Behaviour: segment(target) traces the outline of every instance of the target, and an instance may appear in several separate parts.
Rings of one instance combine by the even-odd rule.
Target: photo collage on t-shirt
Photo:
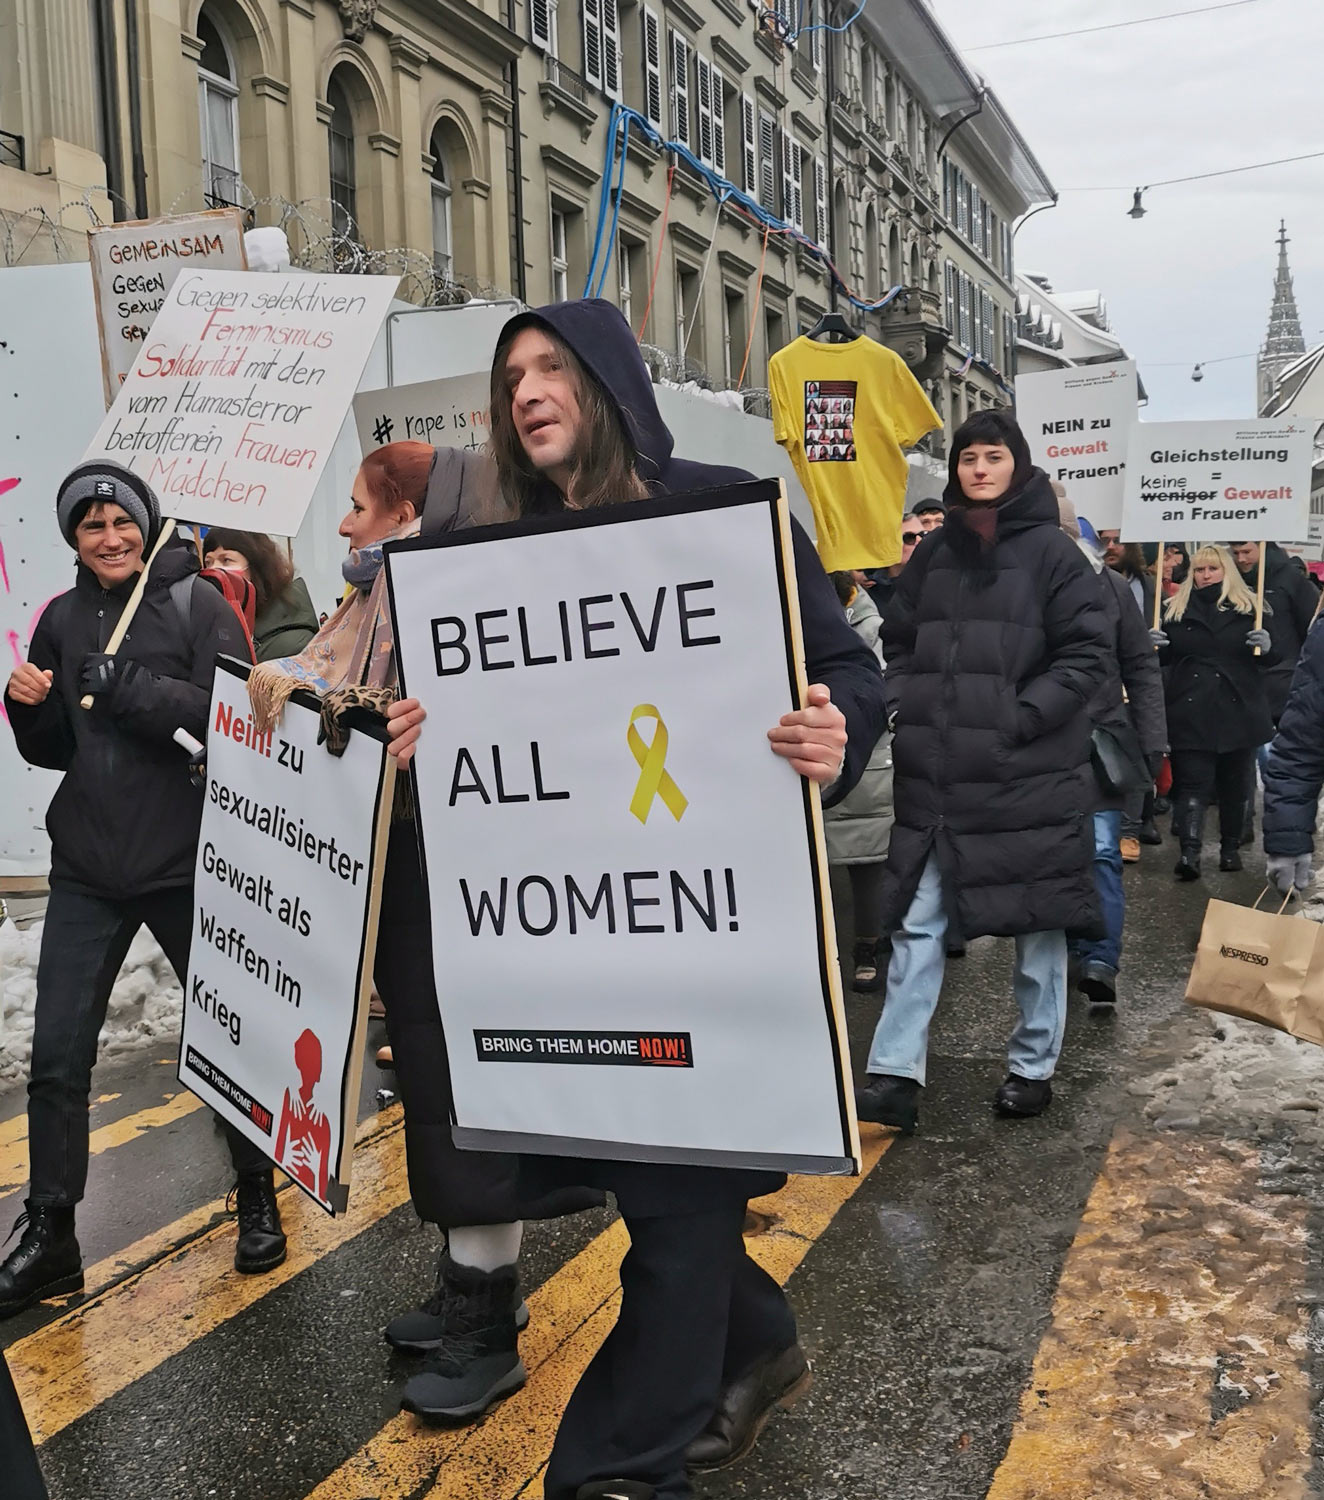
[[[856,462],[856,451],[853,431],[857,381],[805,381],[805,406],[804,445],[807,458],[810,462]]]

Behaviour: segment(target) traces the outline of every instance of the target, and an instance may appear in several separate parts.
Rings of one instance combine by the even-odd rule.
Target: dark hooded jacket
[[[48,809],[46,824],[52,843],[51,880],[97,896],[126,899],[192,883],[204,794],[189,781],[189,756],[171,737],[179,727],[205,743],[215,657],[221,653],[249,659],[238,616],[217,590],[198,580],[194,584],[186,623],[170,587],[198,570],[191,547],[166,547],[153,563],[145,593],[116,660],[135,664],[131,673],[86,711],[80,707],[82,666],[88,654],[103,651],[133,587],[134,579],[106,592],[90,569],[78,564],[75,587],[51,601],[40,618],[27,656],[39,669],[54,671],[52,690],[43,704],[33,707],[4,699],[19,751],[29,763],[65,773]]]
[[[1263,844],[1267,855],[1294,856],[1312,853],[1322,785],[1324,781],[1324,625],[1316,624],[1310,631],[1301,652],[1264,772]]]
[[[922,540],[901,577],[882,632],[889,698],[896,707],[894,762],[896,819],[886,870],[889,923],[896,925],[910,905],[928,856],[935,852],[944,875],[949,911],[962,936],[1007,935],[1063,929],[1085,935],[1098,930],[1091,819],[1097,796],[1090,761],[1090,701],[1104,680],[1107,656],[1114,648],[1096,577],[1072,540],[1059,529],[1059,506],[1045,474],[1027,463],[997,507],[996,541],[976,552],[966,514],[977,524],[989,513],[963,504],[953,452],[948,524]]]
[[[1269,712],[1276,725],[1283,711],[1296,663],[1314,618],[1319,596],[1309,577],[1298,569],[1278,544],[1270,542],[1265,548],[1265,595],[1266,611],[1278,658],[1265,672],[1264,683]],[[1240,575],[1253,594],[1259,584],[1257,566]]]
[[[543,326],[562,338],[614,400],[636,454],[636,471],[655,494],[684,493],[745,482],[754,477],[744,470],[677,459],[673,455],[673,439],[658,410],[651,380],[634,336],[618,309],[601,299],[553,304],[521,315],[505,326],[499,344],[521,326]],[[856,784],[885,725],[884,683],[877,659],[851,627],[809,539],[798,523],[792,521],[795,565],[808,681],[825,684],[847,720],[848,744],[840,778],[824,795],[826,804],[840,799]],[[785,1180],[779,1173],[546,1157],[524,1157],[525,1186],[532,1192],[568,1182],[610,1188],[624,1212],[651,1215],[696,1212],[731,1201],[734,1194],[752,1197],[777,1190]],[[549,484],[536,495],[537,510],[560,509],[564,500]]]

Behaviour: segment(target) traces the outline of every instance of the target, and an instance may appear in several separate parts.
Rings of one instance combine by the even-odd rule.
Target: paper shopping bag
[[[1321,926],[1299,915],[1285,915],[1217,900],[1209,902],[1185,998],[1188,1003],[1261,1023],[1324,1045],[1324,953],[1317,974],[1318,1004],[1306,1003]]]

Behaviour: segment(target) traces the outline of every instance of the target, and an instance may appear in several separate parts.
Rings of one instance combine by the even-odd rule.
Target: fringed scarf
[[[345,744],[337,722],[347,708],[358,706],[383,712],[396,695],[397,675],[382,550],[385,542],[418,535],[417,519],[375,543],[350,552],[341,570],[352,591],[300,654],[257,665],[249,676],[249,697],[259,732],[267,732],[279,721],[285,703],[298,688],[308,689],[324,700],[323,733],[333,754]]]

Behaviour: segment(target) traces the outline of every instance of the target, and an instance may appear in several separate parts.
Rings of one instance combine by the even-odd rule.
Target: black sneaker
[[[704,1431],[692,1441],[686,1452],[686,1469],[700,1473],[714,1472],[736,1463],[750,1452],[776,1406],[789,1409],[812,1384],[812,1374],[804,1352],[798,1344],[766,1356],[721,1391],[715,1412]]]
[[[518,1278],[513,1265],[488,1274],[449,1262],[444,1274],[453,1297],[447,1312],[449,1328],[444,1341],[429,1353],[423,1370],[405,1383],[401,1406],[431,1423],[458,1425],[479,1419],[493,1404],[523,1387],[528,1376],[519,1355],[515,1314]]]
[[[1137,831],[1136,836],[1142,845],[1157,846],[1163,844],[1163,836],[1152,817],[1142,823]]]
[[[462,1318],[463,1295],[457,1291],[448,1275],[451,1263],[448,1250],[443,1249],[439,1261],[435,1288],[428,1300],[419,1307],[398,1315],[384,1329],[384,1338],[399,1352],[411,1355],[426,1355],[444,1343],[457,1317]],[[526,1303],[519,1297],[517,1287],[513,1294],[517,1304],[514,1309],[516,1330],[521,1333],[529,1323],[529,1311]]]
[[[1050,1080],[1030,1080],[1011,1073],[995,1094],[994,1104],[998,1112],[1006,1116],[1021,1117],[1032,1117],[1041,1114],[1052,1101],[1052,1089]]]
[[[904,1134],[913,1134],[917,1125],[920,1084],[912,1079],[889,1075],[876,1075],[870,1074],[864,1087],[857,1089],[855,1095],[857,1116],[860,1120],[896,1128]]]
[[[1116,970],[1099,961],[1091,960],[1082,964],[1076,986],[1080,993],[1095,1004],[1113,1005],[1116,1003]]]
[[[243,1274],[260,1274],[276,1268],[285,1260],[287,1251],[286,1238],[282,1228],[271,1169],[241,1173],[232,1192],[236,1199],[239,1234],[234,1259],[235,1270]]]
[[[624,1479],[596,1481],[579,1488],[576,1493],[576,1500],[655,1500],[656,1492],[654,1487],[640,1481]]]
[[[81,1252],[75,1233],[74,1208],[33,1205],[30,1201],[16,1220],[10,1234],[23,1230],[19,1242],[0,1267],[0,1318],[12,1317],[38,1301],[83,1290],[84,1285]]]
[[[1219,867],[1220,873],[1241,872],[1244,866],[1237,845],[1224,845],[1220,852]]]

